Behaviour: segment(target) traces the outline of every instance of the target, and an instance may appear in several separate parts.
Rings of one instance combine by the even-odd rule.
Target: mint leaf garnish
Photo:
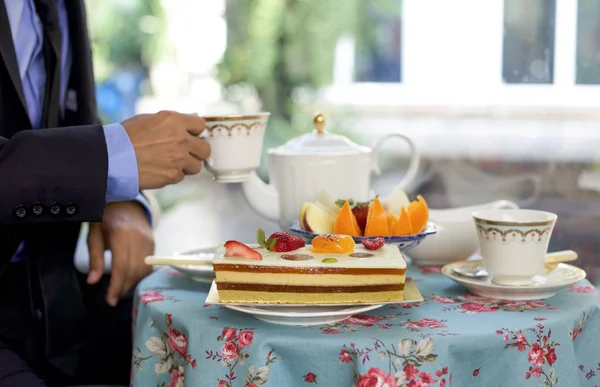
[[[257,239],[257,243],[262,247],[267,248],[267,246],[265,240],[265,233],[263,229],[259,228],[256,235]]]
[[[342,208],[347,200],[348,202],[350,207],[353,207],[354,205],[354,201],[351,199],[339,199],[335,202],[338,207]]]
[[[270,251],[272,251],[274,249],[276,242],[277,244],[277,239],[275,238],[269,238],[269,239],[266,244],[266,248]]]

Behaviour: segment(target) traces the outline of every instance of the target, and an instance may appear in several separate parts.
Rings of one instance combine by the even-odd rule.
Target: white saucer
[[[376,304],[352,306],[305,306],[301,307],[281,306],[243,306],[222,304],[226,308],[249,314],[262,321],[282,325],[307,326],[331,324],[349,318],[353,315],[362,313],[382,307],[385,304]]]
[[[236,304],[220,303],[216,283],[213,283],[205,302],[207,304],[217,304],[226,308],[251,315],[262,321],[280,325],[309,326],[329,324],[345,320],[354,315],[377,309],[388,304],[396,304],[420,302],[424,300],[414,282],[407,277],[404,290],[404,300],[400,302],[383,303],[373,304],[350,304],[340,305],[324,304],[320,305],[302,304],[296,304],[292,305],[286,304]]]
[[[170,267],[188,276],[193,280],[205,283],[212,283],[215,276],[212,265],[212,260],[217,247],[216,245],[207,247],[191,250],[175,254],[175,256],[180,257],[185,256],[205,260],[207,261],[207,265],[170,265]]]
[[[537,300],[549,298],[555,295],[560,291],[586,278],[585,271],[575,266],[563,263],[556,265],[554,270],[550,270],[546,274],[533,277],[532,285],[514,286],[496,284],[488,277],[477,279],[464,277],[454,272],[453,268],[457,266],[463,266],[467,265],[475,267],[481,265],[481,260],[470,260],[468,261],[461,261],[445,265],[441,270],[442,273],[454,281],[464,286],[473,293],[480,296],[497,299],[518,301]]]

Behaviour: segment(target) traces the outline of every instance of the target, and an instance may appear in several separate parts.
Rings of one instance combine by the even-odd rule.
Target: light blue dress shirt
[[[42,51],[43,43],[43,27],[37,15],[33,0],[4,0],[6,7],[17,58],[21,79],[29,117],[33,128],[38,130],[41,125],[45,95],[46,74],[45,59]],[[134,150],[129,138],[121,124],[117,123],[103,126],[106,141],[108,154],[108,174],[106,198],[107,202],[132,200],[136,199],[141,203],[149,215],[149,203],[139,192],[137,163]],[[67,15],[64,0],[56,0],[58,8],[62,40],[61,65],[60,104],[61,113],[64,117],[65,98],[72,62]]]
[[[41,125],[46,87],[46,74],[45,59],[42,51],[43,43],[43,30],[41,22],[37,15],[33,0],[4,0],[10,24],[22,85],[27,106],[28,114],[33,129],[39,129]],[[106,200],[108,202],[135,200],[142,205],[150,221],[152,221],[149,201],[139,191],[138,172],[135,152],[128,136],[121,124],[116,123],[103,126],[108,156],[108,170]],[[72,62],[67,16],[64,0],[56,0],[58,8],[62,42],[61,62],[60,105],[60,113],[64,118],[65,99]],[[15,262],[24,259],[27,254],[23,242],[11,262]]]

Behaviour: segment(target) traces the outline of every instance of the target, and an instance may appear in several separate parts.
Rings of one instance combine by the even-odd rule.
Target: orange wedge
[[[365,229],[364,236],[390,236],[390,233],[387,218],[386,212],[379,199],[376,197],[370,205]]]
[[[400,213],[399,219],[395,229],[394,230],[394,236],[408,236],[413,234],[411,223],[407,210],[402,206]]]
[[[349,201],[346,201],[337,216],[336,220],[334,224],[333,233],[336,234],[354,236],[362,236],[362,233],[357,221],[349,205]]]
[[[417,196],[417,201],[413,201],[409,206],[407,210],[411,225],[413,233],[420,233],[424,231],[426,227],[428,220],[429,214],[429,210],[426,202],[424,198],[420,195]]]
[[[387,216],[388,228],[391,235],[394,235],[394,231],[396,228],[397,224],[399,220],[399,216],[394,214],[390,214],[388,215]]]

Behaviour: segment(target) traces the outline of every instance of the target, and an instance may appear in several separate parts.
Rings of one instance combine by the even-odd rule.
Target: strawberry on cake
[[[217,251],[213,264],[220,301],[226,303],[283,304],[341,304],[391,302],[403,300],[406,266],[403,256],[398,247],[394,245],[385,245],[383,238],[374,238],[363,241],[362,245],[355,245],[353,238],[345,235],[329,234],[321,235],[314,238],[311,245],[305,245],[304,240],[286,232],[275,232],[266,239],[263,229],[257,232],[257,244],[248,245],[235,241],[228,241]]]

